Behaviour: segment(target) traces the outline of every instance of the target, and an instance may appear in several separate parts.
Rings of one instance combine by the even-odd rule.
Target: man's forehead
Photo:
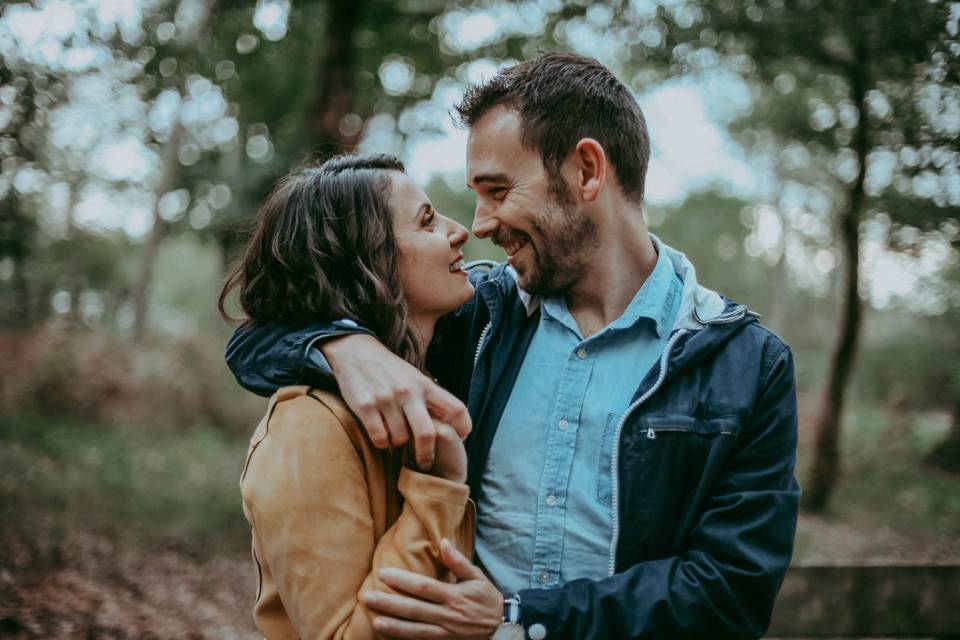
[[[510,172],[519,168],[533,158],[526,158],[532,151],[522,146],[521,137],[520,119],[514,111],[498,106],[482,117],[470,130],[467,148],[467,175],[468,181]]]
[[[470,143],[481,146],[498,143],[502,145],[511,143],[520,144],[521,126],[521,119],[515,110],[509,108],[504,105],[498,105],[492,108],[472,125],[470,129],[469,139]]]

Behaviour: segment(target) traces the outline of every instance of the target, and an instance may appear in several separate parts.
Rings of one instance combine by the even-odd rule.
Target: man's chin
[[[529,294],[534,295],[547,295],[553,292],[549,287],[545,286],[539,277],[539,273],[533,272],[522,273],[518,270],[517,282],[520,289]]]

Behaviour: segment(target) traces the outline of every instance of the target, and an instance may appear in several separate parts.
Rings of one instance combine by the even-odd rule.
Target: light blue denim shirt
[[[585,340],[561,295],[543,299],[541,318],[500,421],[484,472],[478,512],[476,554],[493,581],[505,594],[528,588],[553,587],[577,578],[601,579],[607,576],[612,523],[611,500],[611,461],[615,428],[633,397],[638,382],[659,358],[680,309],[682,282],[664,251],[660,252],[655,268],[619,319]]]

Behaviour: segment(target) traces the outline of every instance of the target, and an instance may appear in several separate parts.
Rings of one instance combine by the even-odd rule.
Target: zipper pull
[[[646,436],[649,439],[655,439],[656,435],[652,427],[648,427],[647,431]]]

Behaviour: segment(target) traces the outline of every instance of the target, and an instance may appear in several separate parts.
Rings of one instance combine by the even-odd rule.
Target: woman
[[[447,578],[438,550],[444,537],[469,558],[472,554],[474,513],[466,485],[466,458],[462,443],[451,427],[438,423],[435,467],[425,473],[403,463],[407,452],[375,449],[356,419],[337,395],[308,387],[286,387],[275,394],[251,441],[241,480],[244,513],[252,527],[254,564],[259,578],[254,620],[266,638],[375,638],[371,615],[358,599],[367,589],[390,590],[376,575],[380,566],[400,567],[434,577]],[[250,321],[310,322],[319,318],[350,318],[373,330],[393,351],[420,367],[438,318],[467,301],[474,293],[463,269],[461,248],[468,236],[464,228],[434,211],[425,195],[405,174],[402,162],[390,156],[341,156],[295,172],[281,180],[260,211],[256,227],[242,261],[220,292],[220,310],[233,290]]]

